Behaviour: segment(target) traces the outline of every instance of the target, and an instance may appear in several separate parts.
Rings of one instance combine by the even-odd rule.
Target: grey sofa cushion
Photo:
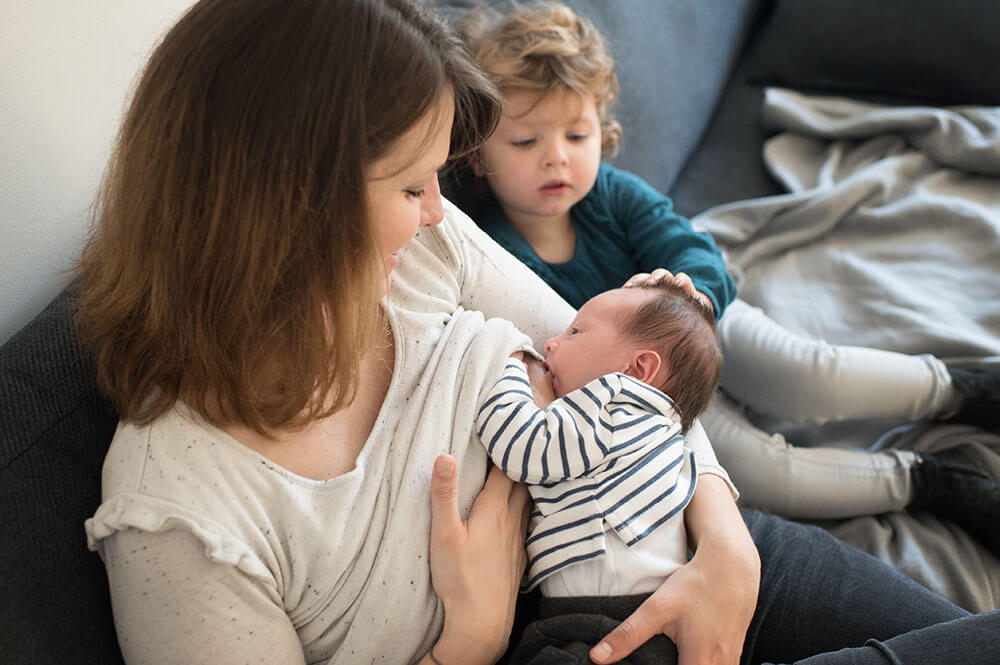
[[[0,541],[0,568],[3,572],[4,590],[0,595],[0,650],[6,663],[64,663],[81,662],[112,665],[122,662],[113,626],[106,576],[98,555],[87,551],[83,523],[99,505],[101,467],[118,419],[111,405],[98,394],[86,353],[80,348],[72,322],[74,295],[72,287],[61,294],[29,324],[0,348],[0,493],[5,535]]]

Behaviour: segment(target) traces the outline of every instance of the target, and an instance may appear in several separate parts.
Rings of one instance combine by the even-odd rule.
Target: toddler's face
[[[539,98],[537,90],[511,89],[504,92],[504,111],[497,130],[480,150],[481,164],[491,188],[508,217],[516,224],[566,218],[571,207],[585,196],[595,184],[601,156],[601,136],[600,125],[594,98],[566,88],[558,88]]]
[[[617,289],[602,293],[589,300],[581,307],[572,323],[562,334],[551,338],[545,343],[546,365],[552,376],[552,383],[556,396],[560,397],[603,375],[615,372],[625,372],[633,358],[635,344],[620,332],[619,327],[623,317],[641,304],[647,296],[642,289]]]

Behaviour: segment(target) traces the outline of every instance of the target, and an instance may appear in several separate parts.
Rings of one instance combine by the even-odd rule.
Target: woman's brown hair
[[[357,389],[359,358],[382,326],[376,305],[384,279],[384,257],[379,255],[365,209],[366,169],[449,93],[455,99],[452,152],[467,155],[494,129],[499,116],[499,95],[443,21],[416,1],[399,0],[201,0],[180,19],[152,54],[131,101],[97,200],[91,235],[79,262],[81,290],[78,320],[84,341],[94,350],[98,380],[124,420],[147,423],[182,399],[215,424],[240,423],[265,434],[299,427],[349,405]]]

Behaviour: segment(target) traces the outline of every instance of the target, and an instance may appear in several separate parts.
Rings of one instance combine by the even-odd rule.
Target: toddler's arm
[[[709,234],[694,230],[688,220],[674,212],[671,201],[635,174],[612,168],[603,168],[597,186],[605,188],[612,206],[615,219],[622,225],[628,245],[633,253],[636,265],[642,270],[651,271],[658,267],[668,267],[672,273],[686,273],[693,282],[697,291],[707,296],[718,317],[736,296],[736,285],[726,271],[725,260]]]

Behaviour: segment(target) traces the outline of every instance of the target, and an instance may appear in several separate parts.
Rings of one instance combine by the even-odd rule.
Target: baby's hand
[[[519,350],[512,353],[511,353],[509,357],[521,361],[525,360],[524,359],[524,352]]]
[[[551,376],[547,369],[545,368],[544,363],[533,356],[529,355],[525,360],[528,376],[535,402],[538,407],[543,409],[547,407],[549,403],[556,398],[552,385]]]
[[[638,273],[629,278],[622,287],[626,288],[647,285],[652,285],[664,282],[671,282],[682,290],[687,295],[699,301],[707,307],[709,311],[715,314],[714,306],[708,297],[696,289],[691,279],[686,273],[680,272],[675,275],[665,268],[658,268],[649,273]]]

